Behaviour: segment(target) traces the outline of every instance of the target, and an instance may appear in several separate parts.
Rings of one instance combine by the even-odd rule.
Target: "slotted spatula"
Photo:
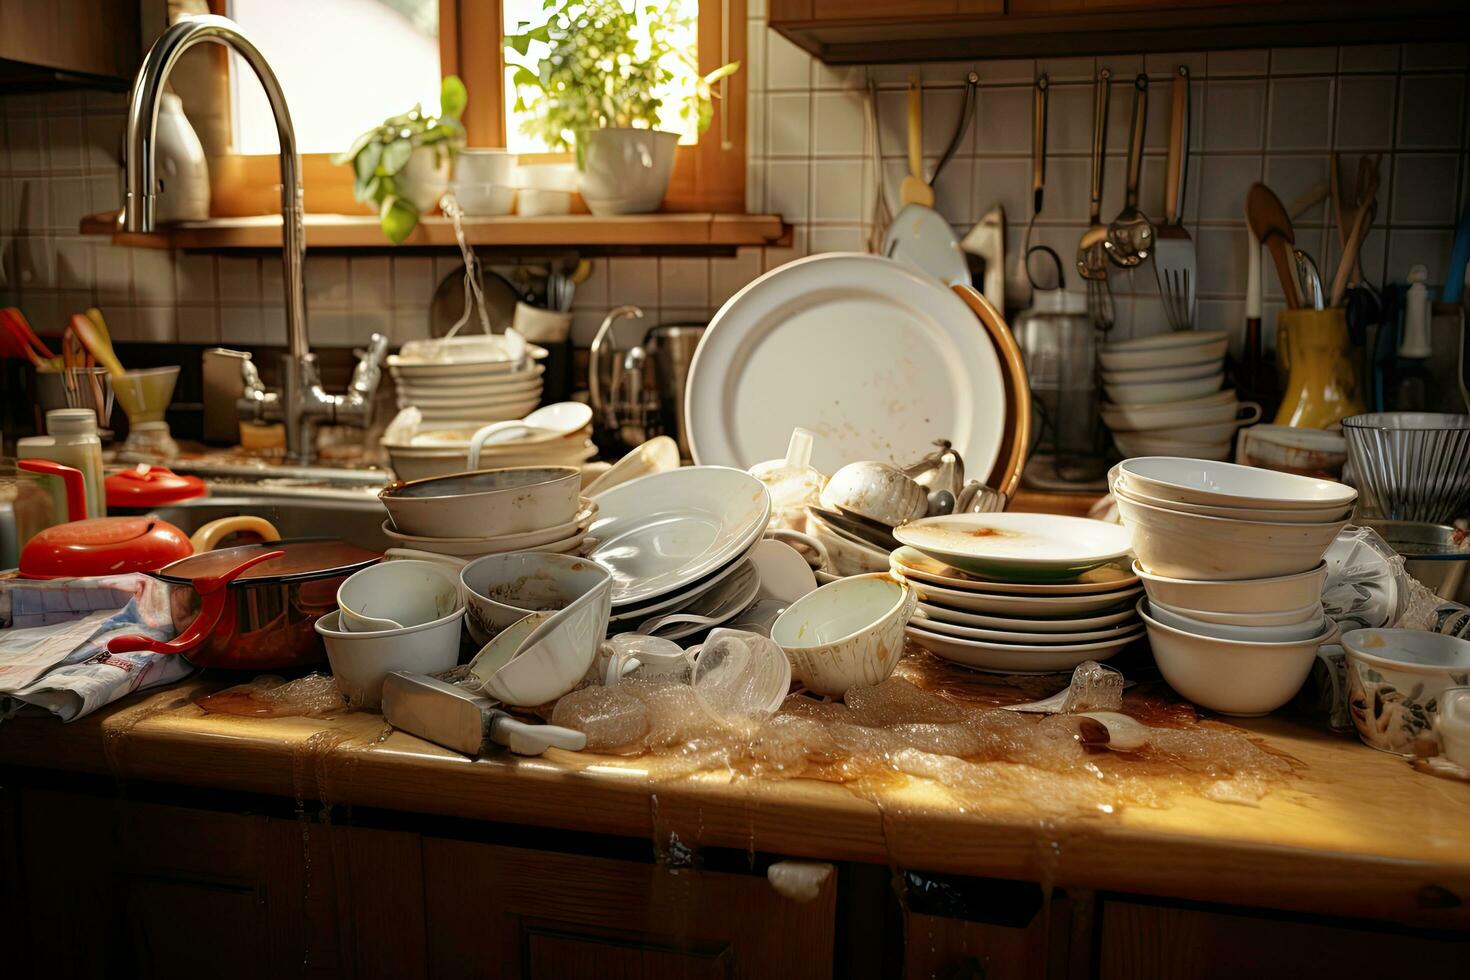
[[[1195,245],[1182,223],[1182,210],[1186,178],[1189,135],[1189,72],[1187,66],[1180,65],[1173,82],[1170,141],[1168,147],[1165,194],[1165,220],[1155,228],[1154,262],[1160,293],[1170,325],[1176,331],[1192,329],[1194,321],[1194,302],[1197,282]]]

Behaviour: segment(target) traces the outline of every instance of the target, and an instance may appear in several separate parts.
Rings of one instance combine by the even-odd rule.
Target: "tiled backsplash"
[[[1326,177],[1330,152],[1383,154],[1378,217],[1365,245],[1364,268],[1371,280],[1403,279],[1414,262],[1427,265],[1432,283],[1442,282],[1456,217],[1470,197],[1469,45],[1463,43],[1233,51],[1187,54],[874,66],[870,69],[824,66],[766,27],[762,2],[752,2],[745,78],[749,91],[748,209],[780,212],[796,227],[792,248],[742,249],[734,258],[601,258],[575,297],[575,337],[585,345],[608,308],[626,303],[641,305],[654,322],[704,320],[751,277],[802,254],[864,248],[872,225],[877,182],[866,122],[866,73],[877,82],[883,192],[894,210],[904,171],[904,87],[911,72],[925,82],[925,164],[931,168],[952,134],[968,69],[982,78],[972,121],[958,151],[935,183],[937,206],[962,236],[994,202],[1006,208],[1010,254],[1019,244],[1029,204],[1032,80],[1041,71],[1052,81],[1045,204],[1033,235],[1070,263],[1087,211],[1093,73],[1104,64],[1115,73],[1110,110],[1104,216],[1120,209],[1133,75],[1147,70],[1151,83],[1141,206],[1150,216],[1160,214],[1171,75],[1181,62],[1192,72],[1191,146],[1184,219],[1199,247],[1199,326],[1240,329],[1245,281],[1244,190],[1264,179],[1287,201]],[[81,216],[119,206],[123,97],[112,93],[62,93],[0,96],[0,295],[20,303],[39,327],[54,333],[68,313],[96,303],[121,339],[236,344],[285,343],[278,256],[216,255],[123,248],[76,234]],[[305,270],[312,343],[321,346],[358,344],[376,329],[398,342],[426,335],[428,302],[436,283],[459,263],[456,255],[313,254]],[[1112,275],[1120,336],[1163,328],[1152,269]],[[1338,244],[1327,209],[1318,205],[1298,223],[1298,243],[1331,270]],[[1271,322],[1281,294],[1268,273],[1266,317]]]

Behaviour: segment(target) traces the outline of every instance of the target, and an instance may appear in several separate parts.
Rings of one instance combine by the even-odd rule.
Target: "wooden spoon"
[[[903,179],[900,190],[901,203],[905,206],[915,204],[931,208],[935,200],[933,189],[922,176],[922,87],[916,75],[909,78],[907,114],[907,151],[909,172]]]
[[[1263,183],[1254,183],[1248,191],[1246,202],[1246,216],[1248,224],[1259,241],[1270,250],[1288,308],[1295,309],[1302,305],[1297,285],[1294,257],[1294,232],[1290,217],[1280,199]]]

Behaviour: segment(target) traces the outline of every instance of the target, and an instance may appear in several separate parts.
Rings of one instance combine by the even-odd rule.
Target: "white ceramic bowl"
[[[1206,613],[1229,614],[1281,614],[1321,601],[1322,590],[1328,574],[1328,564],[1323,560],[1309,570],[1289,575],[1250,579],[1228,580],[1189,579],[1158,574],[1147,570],[1140,560],[1132,562],[1132,571],[1142,579],[1148,598],[1178,609],[1188,610],[1198,618]]]
[[[1221,357],[1215,357],[1188,364],[1182,364],[1156,368],[1105,370],[1100,371],[1101,379],[1105,384],[1131,384],[1179,381],[1206,377],[1220,372],[1223,362]]]
[[[811,535],[825,551],[831,566],[830,570],[840,576],[846,576],[885,572],[889,566],[888,554],[879,549],[856,541],[840,534],[808,510],[808,529]]]
[[[1224,380],[1223,371],[1200,378],[1143,383],[1104,382],[1104,388],[1109,400],[1119,405],[1151,404],[1193,399],[1211,394],[1220,390]]]
[[[785,650],[791,661],[793,674],[813,693],[838,697],[856,685],[877,685],[891,674],[904,650],[904,630],[917,605],[917,593],[910,587],[883,575],[865,575],[842,579],[823,586],[796,601],[775,621],[770,636]]]
[[[1441,694],[1435,728],[1440,742],[1442,754],[1452,762],[1466,769],[1470,769],[1470,687],[1449,688]]]
[[[1357,490],[1340,483],[1236,464],[1222,463],[1202,464],[1196,460],[1167,457],[1148,457],[1127,460],[1118,467],[1127,490],[1168,501],[1198,505],[1310,510],[1333,507],[1348,508],[1357,500]]]
[[[1167,612],[1202,623],[1244,627],[1288,627],[1317,622],[1323,614],[1323,603],[1319,600],[1298,608],[1278,611],[1247,612],[1243,613],[1193,609],[1171,605],[1150,596],[1150,608],[1159,614]]]
[[[557,613],[545,612],[532,613],[503,630],[477,653],[470,663],[471,675],[481,682],[481,693],[511,706],[532,707],[550,704],[571,691],[583,680],[596,657],[598,646],[605,637],[606,623],[605,606],[585,603]],[[598,608],[603,608],[602,627],[598,628],[596,618]],[[551,630],[538,639],[536,635],[544,627]]]
[[[317,619],[314,625],[317,633],[322,636],[336,685],[351,705],[377,708],[381,703],[383,681],[390,671],[408,671],[418,673],[433,673],[449,669],[457,663],[460,646],[460,627],[465,613],[462,606],[441,619],[415,627],[400,630],[366,633],[345,632],[340,627],[338,610]]]
[[[455,181],[451,188],[465,215],[473,217],[482,216],[500,216],[512,214],[516,193],[514,187],[502,184],[482,182],[465,182]]]
[[[1470,685],[1470,642],[1455,637],[1426,631],[1395,629],[1359,629],[1344,634],[1341,642],[1346,653],[1349,690],[1349,709],[1361,739],[1370,747],[1411,758],[1415,741],[1435,724],[1440,698],[1448,688]]]
[[[513,467],[456,474],[388,486],[378,496],[388,510],[395,528],[406,534],[435,537],[493,536],[534,531],[565,523],[576,515],[579,498],[581,472],[574,467]]]
[[[1135,502],[1183,513],[1239,520],[1285,523],[1316,524],[1347,520],[1351,515],[1351,507],[1336,505],[1308,508],[1286,508],[1239,506],[1223,506],[1177,502],[1134,490],[1126,477],[1119,473],[1116,479],[1110,479],[1110,487],[1115,496],[1121,496]]]
[[[1347,441],[1341,433],[1271,424],[1259,424],[1240,431],[1237,443],[1237,461],[1241,464],[1309,476],[1333,479],[1341,474],[1347,458]]]
[[[1203,361],[1220,359],[1225,355],[1228,343],[1226,331],[1181,331],[1156,335],[1103,345],[1098,351],[1098,360],[1102,369],[1109,371],[1153,369],[1196,364]]]
[[[587,594],[600,594],[601,602],[610,612],[611,574],[607,568],[589,559],[574,556],[528,552],[489,555],[467,564],[459,573],[467,610],[466,625],[472,637],[483,646],[504,629],[533,612],[550,612],[565,609]]]
[[[1245,642],[1197,635],[1165,625],[1147,612],[1147,600],[1139,600],[1139,612],[1146,625],[1150,646],[1157,664],[1166,681],[1176,692],[1198,705],[1223,714],[1249,717],[1267,714],[1290,701],[1310,673],[1319,647],[1333,638],[1337,628],[1330,623],[1319,635],[1303,640],[1287,642]]]
[[[1223,440],[1212,442],[1195,442],[1175,440],[1169,437],[1175,430],[1167,429],[1135,432],[1112,432],[1113,440],[1124,457],[1167,455],[1209,460],[1228,460],[1232,452],[1232,442],[1228,437]]]
[[[1137,502],[1119,494],[1115,498],[1121,520],[1130,532],[1134,553],[1149,572],[1176,578],[1241,580],[1290,575],[1316,567],[1346,521],[1312,524],[1245,521],[1189,514]]]
[[[337,589],[337,598],[343,630],[350,632],[368,632],[378,628],[371,620],[391,620],[400,628],[420,626],[440,619],[462,606],[459,581],[453,572],[444,565],[429,561],[399,560],[371,565],[349,576]]]
[[[1208,425],[1249,424],[1260,417],[1260,406],[1252,402],[1240,402],[1232,388],[1217,393],[1192,399],[1144,405],[1104,405],[1099,409],[1104,422],[1113,431],[1150,431],[1204,426]]]
[[[1308,639],[1321,633],[1326,625],[1320,609],[1314,617],[1300,623],[1285,625],[1235,625],[1201,620],[1155,603],[1149,603],[1149,612],[1161,623],[1190,634],[1224,639],[1257,642],[1291,642]]]
[[[388,519],[383,522],[382,531],[395,547],[430,551],[440,554],[475,557],[489,554],[536,549],[545,545],[559,543],[584,531],[597,512],[597,504],[583,498],[581,507],[572,520],[547,528],[516,534],[479,537],[442,537],[409,535],[396,530]]]

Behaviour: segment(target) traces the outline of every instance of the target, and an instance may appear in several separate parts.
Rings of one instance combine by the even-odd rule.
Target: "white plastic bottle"
[[[105,516],[106,510],[101,441],[98,434],[96,414],[90,408],[48,410],[46,417],[48,435],[23,438],[17,441],[16,454],[18,459],[37,458],[51,460],[80,470],[86,487],[87,517]]]

